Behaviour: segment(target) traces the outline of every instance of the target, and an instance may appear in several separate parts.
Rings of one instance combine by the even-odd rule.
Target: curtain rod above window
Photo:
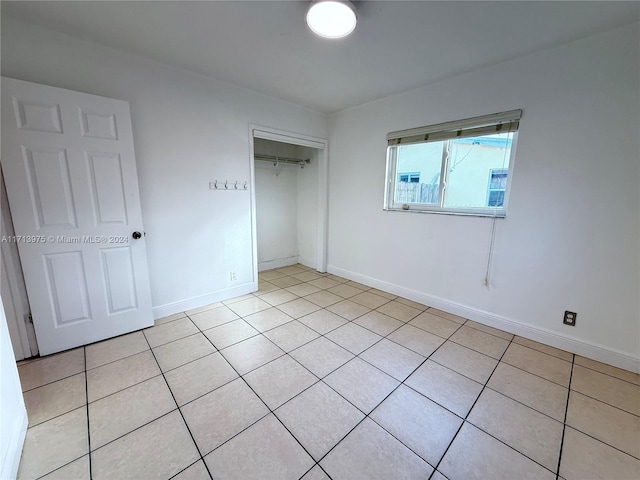
[[[514,131],[518,129],[520,119],[522,114],[522,110],[514,110],[503,112],[456,121],[448,122],[410,129],[392,132],[387,135],[388,145],[393,145],[442,140],[451,138],[472,136],[489,134],[493,132],[501,132]]]

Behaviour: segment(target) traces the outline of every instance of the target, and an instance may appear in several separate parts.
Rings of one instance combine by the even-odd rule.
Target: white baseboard
[[[254,292],[258,290],[257,282],[251,282],[239,286],[214,292],[204,295],[155,307],[153,307],[153,311],[154,319],[162,318],[171,315],[200,307],[239,296]]]
[[[286,257],[288,258],[277,259],[261,262],[258,263],[258,272],[262,271],[294,265],[298,263],[299,258],[298,256]]]
[[[14,423],[14,427],[8,442],[8,449],[4,457],[0,466],[0,479],[15,479],[17,476],[28,424],[26,408],[23,407],[18,419]]]
[[[548,330],[530,325],[485,311],[413,290],[394,284],[346,270],[332,265],[327,265],[328,272],[426,305],[496,328],[579,355],[633,372],[640,373],[640,359],[619,351],[604,346],[567,337]]]

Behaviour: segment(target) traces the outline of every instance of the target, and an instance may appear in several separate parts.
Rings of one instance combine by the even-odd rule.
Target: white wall
[[[16,477],[27,428],[27,415],[15,358],[13,352],[5,315],[2,299],[0,299],[0,423],[0,479],[11,479]]]
[[[207,184],[213,180],[250,181],[249,123],[257,124],[318,137],[327,137],[327,118],[323,115],[252,91],[217,82],[180,70],[20,22],[2,15],[2,74],[6,76],[129,101],[131,106],[142,208],[148,247],[148,259],[153,301],[157,315],[164,315],[250,290],[254,284],[252,264],[250,191],[210,191]],[[230,271],[236,271],[237,281],[230,281]]]
[[[576,42],[466,74],[430,86],[338,113],[330,119],[329,271],[402,293],[427,303],[593,357],[636,370],[640,368],[640,316],[638,296],[640,289],[640,230],[639,65],[639,28],[637,23]],[[382,211],[387,132],[519,108],[523,109],[507,219],[497,220],[490,288],[483,285],[493,219],[484,218]],[[562,326],[564,310],[577,311],[577,327]]]

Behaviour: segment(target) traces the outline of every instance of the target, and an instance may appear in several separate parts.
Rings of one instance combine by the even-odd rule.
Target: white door
[[[44,355],[115,336],[152,325],[153,320],[129,106],[127,102],[2,77],[1,83],[2,103],[1,159],[16,237],[40,352]]]

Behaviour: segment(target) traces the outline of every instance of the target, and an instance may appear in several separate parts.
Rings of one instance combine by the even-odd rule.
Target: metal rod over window
[[[388,144],[389,146],[437,141],[448,139],[478,136],[510,131],[516,131],[519,126],[519,122],[522,114],[522,110],[513,110],[504,112],[457,121],[448,122],[411,129],[392,132],[387,135]]]

